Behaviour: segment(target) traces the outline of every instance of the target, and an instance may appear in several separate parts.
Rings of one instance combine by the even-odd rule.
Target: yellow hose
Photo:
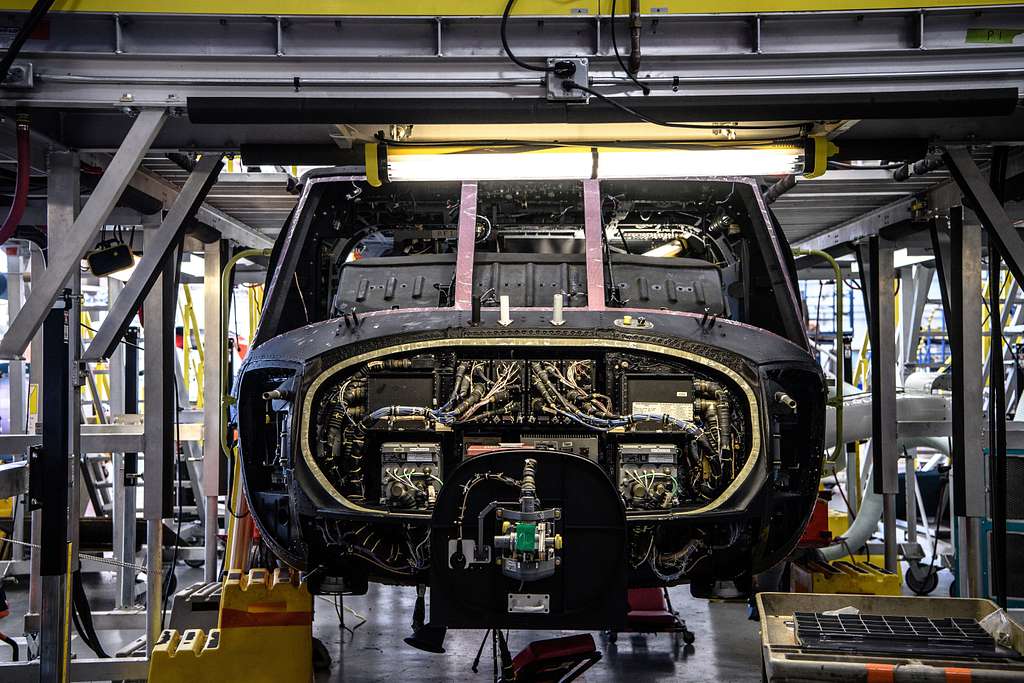
[[[845,444],[843,437],[844,359],[843,328],[843,281],[841,268],[836,260],[828,253],[818,250],[811,250],[795,249],[793,254],[819,257],[830,263],[835,275],[835,284],[836,302],[835,311],[836,363],[836,390],[833,402],[836,413],[835,421],[836,439],[833,459],[837,458]]]
[[[220,367],[222,386],[221,413],[220,418],[221,426],[220,433],[221,447],[225,457],[231,457],[232,453],[227,441],[227,412],[229,407],[233,402],[229,385],[227,356],[228,324],[231,300],[230,276],[240,259],[256,256],[270,257],[271,249],[246,249],[235,254],[227,262],[221,276],[221,326],[224,336]]]

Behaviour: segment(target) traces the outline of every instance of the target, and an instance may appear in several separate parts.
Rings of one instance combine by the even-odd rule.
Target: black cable
[[[713,124],[696,124],[667,122],[649,116],[620,103],[614,98],[609,97],[590,87],[581,85],[567,79],[562,85],[567,89],[575,89],[587,93],[612,106],[642,121],[655,125],[673,128],[704,130],[732,129],[737,130],[762,130],[795,129],[804,130],[808,124],[762,125],[755,125],[739,124],[735,125]],[[737,141],[741,144],[746,141]]]
[[[171,580],[174,576],[175,567],[179,552],[183,513],[182,488],[180,449],[180,442],[179,438],[180,430],[179,396],[176,378],[173,378],[174,396],[174,424],[175,428],[174,449],[174,463],[176,483],[177,515],[177,521],[174,547],[171,560],[167,570],[167,576],[164,580],[161,615],[161,631],[163,628],[168,603],[171,593]]]
[[[122,338],[118,343],[133,347],[134,348],[143,352],[145,348],[138,344],[132,343],[127,341]],[[90,331],[96,334],[99,330],[88,325],[84,323],[80,323],[81,327]]]
[[[582,141],[562,142],[549,140],[545,141],[495,140],[462,140],[445,142],[444,145],[514,148],[519,146],[534,149],[539,147],[566,148],[594,147],[603,148],[616,148],[632,150],[662,149],[685,150],[698,150],[727,148],[731,145],[720,140],[650,141]],[[755,138],[738,140],[733,144],[745,147],[771,146],[789,143],[802,143],[806,138],[802,133],[772,138]],[[398,147],[436,147],[439,143],[435,141],[414,141],[389,139],[378,133],[375,138],[379,144]],[[810,123],[800,123],[775,126],[765,126],[765,129],[802,129]],[[743,128],[743,126],[706,126],[711,129],[720,128]],[[699,129],[698,124],[691,124]]]
[[[524,69],[538,72],[547,73],[555,71],[556,67],[535,65],[527,63],[518,58],[512,51],[508,42],[507,35],[507,23],[512,9],[516,0],[508,0],[503,12],[500,28],[500,34],[503,48],[510,60],[518,66]]]
[[[109,658],[110,654],[106,653],[100,642],[93,623],[91,608],[83,584],[80,568],[72,573],[72,614],[73,622],[81,639],[98,657]]]
[[[25,21],[11,42],[0,62],[0,83],[6,81],[11,66],[20,53],[23,46],[41,20],[53,5],[56,0],[37,0]]]
[[[610,24],[611,40],[615,56],[619,64],[628,78],[640,88],[645,96],[650,95],[650,88],[645,84],[639,81],[636,76],[629,70],[622,57],[619,49],[617,43],[615,24],[616,18],[616,0],[612,0],[610,15]]]

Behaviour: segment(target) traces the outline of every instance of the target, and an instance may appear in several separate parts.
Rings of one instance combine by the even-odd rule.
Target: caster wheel
[[[695,641],[695,634],[689,630],[685,630],[682,635],[683,641],[688,645],[692,645]]]
[[[938,571],[926,566],[921,566],[917,570],[913,565],[905,571],[905,579],[908,587],[916,594],[920,596],[925,596],[933,592],[938,585]]]
[[[608,642],[613,644],[617,643],[618,637],[618,633],[614,631],[610,631],[608,634]]]
[[[313,646],[312,651],[313,667],[315,672],[323,672],[330,670],[332,659],[326,647],[321,640],[313,637],[312,642]]]

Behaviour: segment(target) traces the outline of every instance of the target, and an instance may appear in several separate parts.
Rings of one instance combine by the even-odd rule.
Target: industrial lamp
[[[92,251],[86,255],[85,259],[92,274],[98,277],[110,276],[125,281],[129,278],[137,262],[137,258],[128,245],[117,239],[110,239],[102,242]]]
[[[784,175],[800,173],[813,178],[824,172],[828,157],[837,151],[835,145],[822,137],[813,136],[802,145],[785,144],[753,145],[727,144],[703,145],[685,144],[650,147],[605,146],[501,145],[479,146],[395,146],[366,144],[367,178],[374,185],[385,181],[548,180],[675,178],[699,176],[758,175]]]

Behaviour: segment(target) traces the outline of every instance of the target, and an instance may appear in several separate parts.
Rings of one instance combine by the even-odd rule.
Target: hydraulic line
[[[843,343],[844,337],[843,282],[842,271],[836,259],[826,252],[818,250],[793,249],[794,255],[802,255],[819,257],[829,262],[833,269],[835,278],[835,293],[836,297],[835,314],[836,362],[836,389],[833,403],[835,410],[836,439],[832,458],[833,462],[838,458],[845,445],[843,438],[843,414],[844,382]]]
[[[28,114],[18,114],[16,127],[17,169],[16,185],[13,201],[6,217],[0,229],[0,245],[12,237],[21,221],[27,204],[31,171],[30,120]]]
[[[222,451],[226,457],[231,458],[231,450],[228,444],[227,433],[227,412],[232,400],[228,378],[227,347],[227,334],[231,296],[231,275],[236,265],[241,259],[256,256],[270,257],[271,249],[247,249],[234,254],[227,262],[221,276],[221,328],[225,333],[224,348],[221,354],[220,372],[222,380],[222,399],[220,409],[221,413],[220,417],[221,425],[220,434]]]

